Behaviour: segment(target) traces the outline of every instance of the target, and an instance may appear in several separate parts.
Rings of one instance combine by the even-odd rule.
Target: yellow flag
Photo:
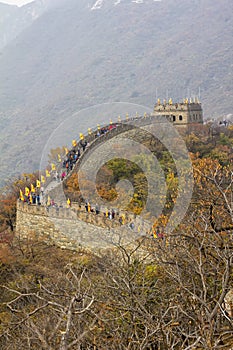
[[[51,169],[52,171],[56,170],[56,167],[54,163],[51,163]]]
[[[29,188],[27,187],[25,187],[25,195],[28,196],[30,192]]]
[[[64,148],[66,155],[70,152],[69,151],[65,146]]]
[[[99,124],[97,124],[97,129],[100,130],[101,129]]]
[[[47,202],[47,206],[50,206],[51,204],[51,200],[49,195],[48,194]]]
[[[112,125],[112,123],[113,123],[111,119],[110,120],[110,125]]]
[[[24,201],[24,198],[22,190],[20,188],[20,200],[23,201]]]
[[[129,118],[129,114],[127,112],[126,117],[127,122]]]
[[[80,134],[80,140],[83,140],[84,138],[84,136],[81,132]]]
[[[47,169],[46,171],[46,177],[50,177],[51,176],[49,171]]]
[[[91,135],[92,133],[92,132],[91,128],[88,128],[88,134]]]
[[[40,180],[37,180],[36,183],[36,187],[39,188],[40,188],[41,185]]]
[[[35,188],[33,184],[31,184],[31,192],[35,192]]]
[[[41,182],[44,183],[45,183],[45,176],[41,175]]]
[[[69,198],[67,200],[67,207],[70,207],[71,202]]]
[[[77,146],[77,141],[76,140],[72,140],[72,146],[75,147]]]
[[[61,162],[62,161],[61,158],[60,154],[58,154],[58,162]]]
[[[121,122],[121,116],[118,116],[118,122]]]
[[[32,202],[32,195],[30,193],[29,199],[29,201],[32,205],[33,200]]]

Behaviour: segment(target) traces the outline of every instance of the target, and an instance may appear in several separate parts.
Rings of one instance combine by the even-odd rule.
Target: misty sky
[[[14,5],[22,6],[23,5],[27,3],[29,3],[33,1],[34,0],[0,0],[0,2],[9,4]]]

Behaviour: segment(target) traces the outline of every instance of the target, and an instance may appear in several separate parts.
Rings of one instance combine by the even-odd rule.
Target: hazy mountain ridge
[[[95,104],[112,101],[125,101],[142,104],[152,108],[157,94],[162,98],[171,97],[180,99],[188,94],[198,94],[200,88],[205,116],[210,117],[232,113],[233,108],[232,89],[232,38],[233,34],[232,23],[233,3],[229,0],[214,3],[210,0],[202,1],[181,0],[178,4],[171,0],[149,1],[140,4],[125,0],[115,6],[113,1],[105,1],[99,10],[91,10],[96,1],[87,2],[83,0],[61,0],[54,3],[14,40],[5,47],[0,57],[0,100],[2,112],[0,138],[3,151],[1,155],[2,171],[6,174],[11,163],[20,171],[38,168],[39,154],[47,137],[61,121],[75,111]],[[29,145],[33,145],[30,160],[26,156]],[[17,151],[17,161],[13,158]],[[16,145],[10,142],[12,137]]]
[[[7,45],[21,33],[25,29],[31,25],[44,11],[46,11],[50,3],[45,0],[39,0],[34,2],[33,2],[20,7],[3,3],[0,2],[0,49],[4,48]]]
[[[113,4],[114,6],[121,5],[127,3],[142,4],[152,3],[162,1],[160,0],[106,0],[95,0],[94,2],[88,3],[88,7],[92,10],[98,10],[102,8],[103,7],[110,5],[112,6]]]

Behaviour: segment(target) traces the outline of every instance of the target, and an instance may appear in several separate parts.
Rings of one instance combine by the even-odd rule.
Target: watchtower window
[[[179,115],[179,121],[182,121],[183,119],[182,115]]]
[[[176,116],[173,115],[172,118],[173,122],[177,121],[176,120]]]

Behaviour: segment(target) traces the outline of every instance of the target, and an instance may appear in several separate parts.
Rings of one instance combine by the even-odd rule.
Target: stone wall
[[[89,213],[85,212],[84,208],[77,209],[65,208],[48,208],[43,206],[35,205],[31,205],[18,201],[17,207],[16,233],[19,238],[24,239],[33,238],[44,241],[49,244],[55,244],[62,248],[76,250],[83,248],[97,252],[105,249],[112,248],[120,243],[126,245],[132,245],[140,237],[144,236],[149,227],[139,219],[134,217],[135,226],[134,230],[130,229],[127,225],[120,225],[117,219],[112,220],[104,218],[103,214],[97,215],[93,213]],[[126,218],[128,223],[134,216]]]
[[[151,226],[139,217],[130,214],[124,213],[126,225],[119,225],[119,218],[111,220],[103,216],[103,213],[98,215],[86,212],[84,207],[76,207],[72,205],[72,208],[48,207],[41,205],[31,205],[18,201],[17,206],[16,232],[19,237],[24,238],[34,237],[50,244],[55,244],[63,248],[67,248],[75,250],[82,248],[98,251],[104,249],[111,248],[120,242],[123,244],[132,244],[139,238],[143,236],[148,236]],[[86,137],[90,145],[82,155],[72,171],[68,175],[64,181],[65,183],[74,170],[77,173],[81,165],[89,158],[90,154],[96,150],[100,144],[104,144],[119,135],[123,136],[141,143],[145,140],[145,132],[138,128],[155,123],[163,123],[162,119],[151,116],[134,118],[123,123],[118,123],[117,127],[103,135],[97,137],[93,134]],[[59,182],[53,188],[46,193],[55,199],[56,203],[66,202],[63,189],[63,183]],[[134,222],[134,229],[129,228],[129,222]]]

